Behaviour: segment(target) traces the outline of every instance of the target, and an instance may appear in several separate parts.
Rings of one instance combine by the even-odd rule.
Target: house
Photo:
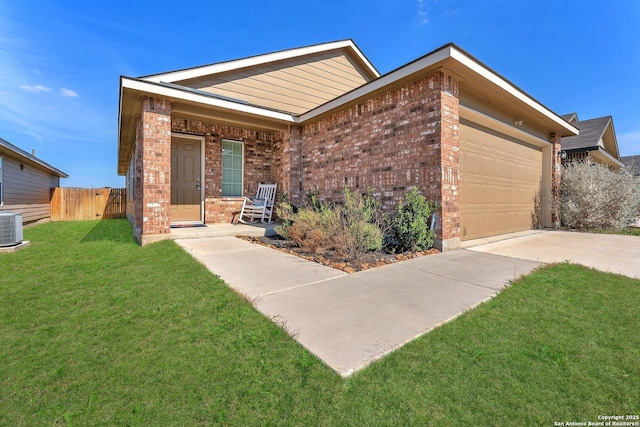
[[[0,137],[0,211],[10,211],[20,213],[24,224],[50,218],[50,202],[52,190],[60,185],[60,178],[68,178],[67,174],[19,148]]]
[[[606,165],[615,170],[624,166],[621,161],[612,117],[608,116],[592,119],[580,121],[576,113],[572,113],[561,116],[567,121],[580,130],[579,135],[562,137],[562,148],[566,155],[565,161],[580,161],[589,158],[593,161]]]
[[[437,247],[446,250],[458,248],[460,241],[558,224],[561,137],[578,135],[577,128],[453,43],[446,45],[382,76],[352,40],[343,40],[138,78],[120,77],[118,173],[125,176],[131,199],[127,216],[141,245],[171,236],[171,221],[229,222],[242,205],[242,196],[253,195],[259,182],[275,182],[294,204],[300,204],[308,192],[315,191],[324,199],[339,199],[345,186],[364,192],[369,189],[392,211],[413,187],[440,205],[436,221]]]
[[[626,168],[635,176],[640,176],[640,155],[635,155],[633,156],[627,156],[621,157],[621,160],[625,167]]]

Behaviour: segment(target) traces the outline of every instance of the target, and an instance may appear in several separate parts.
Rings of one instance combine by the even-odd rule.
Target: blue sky
[[[87,187],[124,186],[124,179],[116,174],[117,122],[119,75],[141,76],[351,37],[381,73],[385,73],[452,41],[557,113],[577,112],[581,119],[613,115],[621,155],[640,154],[640,61],[640,2],[636,0],[492,1],[448,0],[338,1],[191,1],[95,1],[0,0],[0,136],[29,152],[34,148],[38,157],[71,175],[61,185]]]

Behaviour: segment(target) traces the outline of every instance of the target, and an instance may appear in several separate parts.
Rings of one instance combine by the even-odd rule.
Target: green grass
[[[25,238],[32,241],[30,248],[0,257],[0,426],[87,425],[399,425],[553,425],[554,421],[596,421],[598,414],[638,414],[640,394],[640,281],[564,264],[549,267],[528,276],[492,300],[406,346],[348,379],[341,379],[170,240],[140,248],[133,242],[127,221],[111,220],[99,222],[50,223],[25,230]]]
[[[636,227],[632,227],[619,231],[617,231],[616,234],[629,235],[640,236],[640,228]]]
[[[597,229],[590,231],[592,230],[588,231],[591,232],[603,234],[614,234],[625,235],[640,236],[640,228],[634,227],[630,227],[625,229],[619,230]]]

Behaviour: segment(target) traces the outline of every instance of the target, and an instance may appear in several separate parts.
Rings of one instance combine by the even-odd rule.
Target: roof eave
[[[145,96],[161,97],[174,102],[184,102],[192,105],[196,104],[205,108],[222,110],[241,115],[258,118],[272,123],[276,123],[280,126],[290,124],[295,124],[297,121],[296,117],[289,113],[272,110],[244,103],[222,98],[216,95],[188,88],[181,88],[177,85],[152,82],[130,77],[120,76],[120,94],[118,120],[118,152],[117,156],[118,165],[117,169],[120,176],[126,174],[131,151],[132,143],[124,140],[133,138],[131,131],[129,136],[123,134],[123,122],[126,117],[132,117],[141,113],[137,111],[127,111],[132,108],[126,106],[125,97],[130,96]],[[127,148],[124,152],[122,147]]]
[[[548,108],[528,94],[481,62],[453,43],[451,46],[452,57],[460,63],[473,71],[508,93],[519,101],[538,112],[551,121],[558,127],[562,136],[579,135],[579,129],[565,120],[559,115]]]
[[[619,168],[624,167],[624,163],[614,157],[604,149],[600,146],[590,146],[592,147],[577,148],[564,150],[569,154],[583,152],[591,153],[592,152],[597,152],[611,162],[611,163]]]
[[[29,163],[34,164],[61,178],[69,178],[68,174],[56,168],[34,156],[28,153],[16,146],[1,138],[0,139],[0,146],[12,153],[12,155],[20,159]]]
[[[387,87],[393,86],[399,81],[410,77],[428,69],[436,67],[448,59],[452,59],[505,91],[511,96],[551,121],[554,128],[560,132],[561,136],[578,135],[580,130],[521,90],[504,78],[451,42],[437,49],[432,52],[355,89],[299,116],[300,122],[306,122],[350,103],[355,102]]]
[[[448,49],[451,45],[446,45],[429,54],[407,64],[382,76],[377,79],[358,87],[299,116],[300,122],[305,122],[355,101],[365,97],[370,94],[392,85],[398,81],[417,73],[424,69],[434,65],[450,56]]]
[[[178,85],[167,85],[162,82],[152,82],[134,78],[121,77],[121,91],[128,89],[143,94],[147,94],[155,96],[160,96],[172,100],[182,100],[196,103],[254,115],[281,121],[295,123],[294,116],[289,113],[272,110],[242,102],[238,102],[228,99],[224,99],[214,94],[210,94],[190,88],[179,88]]]
[[[325,52],[337,49],[348,49],[358,60],[364,68],[364,71],[373,79],[378,78],[380,73],[351,39],[347,39],[338,41],[285,50],[238,59],[163,73],[145,76],[141,77],[141,79],[152,82],[167,82],[171,83],[239,69],[256,66],[313,54]]]

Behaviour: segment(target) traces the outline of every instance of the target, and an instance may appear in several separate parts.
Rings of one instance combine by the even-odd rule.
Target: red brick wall
[[[300,196],[317,189],[322,199],[340,200],[345,186],[363,192],[370,188],[388,210],[393,210],[411,189],[416,188],[428,199],[442,204],[442,210],[437,223],[437,231],[440,238],[449,239],[459,236],[458,205],[458,123],[459,117],[457,80],[441,72],[437,72],[332,114],[305,126],[303,130],[301,191]],[[292,177],[292,188],[296,180]]]
[[[142,198],[136,210],[136,221],[138,225],[141,214],[141,229],[142,235],[153,234],[165,234],[170,232],[170,220],[169,216],[170,196],[171,138],[170,118],[171,112],[171,105],[169,100],[146,97],[142,101],[142,110],[136,146],[140,153],[138,157],[141,168],[141,192]]]
[[[441,180],[441,216],[436,226],[437,231],[443,240],[460,237],[459,204],[459,103],[458,80],[442,72],[439,72],[430,77],[430,86],[440,101],[440,123],[439,130],[440,134],[441,162],[442,173]]]
[[[143,137],[143,122],[140,118],[137,123],[136,138],[136,142],[134,150],[135,172],[134,189],[135,193],[134,210],[133,214],[134,218],[134,232],[140,233],[142,228],[143,210],[142,187],[142,164],[143,143],[142,145]]]
[[[302,204],[304,193],[303,195],[301,184],[301,158],[303,138],[302,137],[303,128],[300,126],[290,126],[288,132],[282,132],[278,140],[274,141],[273,160],[273,171],[274,181],[279,184],[278,193],[286,193],[292,203],[298,205]]]
[[[222,177],[222,140],[226,139],[244,142],[244,167],[243,190],[245,196],[255,195],[259,183],[276,182],[281,186],[282,173],[274,173],[273,166],[275,146],[279,146],[282,137],[279,133],[260,132],[174,117],[171,122],[171,129],[175,132],[205,136],[205,165],[204,178],[205,200],[205,223],[223,223],[232,221],[234,212],[239,212],[242,205],[242,198],[223,198],[221,185]]]
[[[160,135],[171,131],[205,136],[205,222],[230,222],[234,213],[240,210],[242,198],[223,198],[221,192],[221,167],[222,139],[244,141],[245,158],[244,173],[244,195],[255,194],[259,182],[277,182],[279,193],[286,192],[294,203],[301,203],[305,194],[317,190],[322,198],[340,201],[345,185],[363,192],[370,188],[388,210],[393,210],[411,189],[416,188],[429,199],[442,204],[436,230],[440,239],[451,239],[459,236],[458,205],[458,126],[459,116],[457,79],[439,71],[324,117],[303,127],[291,126],[289,131],[280,133],[260,132],[174,117],[163,127],[171,108],[166,102],[165,110],[152,112],[143,104],[144,153],[146,170],[167,171],[165,176],[144,175],[144,191],[149,200],[164,199],[170,180],[170,143],[165,154]],[[167,213],[164,223],[157,214],[146,230],[168,230],[155,233],[168,232],[169,220]],[[149,192],[152,180],[161,197]],[[145,216],[156,211],[145,209]]]

